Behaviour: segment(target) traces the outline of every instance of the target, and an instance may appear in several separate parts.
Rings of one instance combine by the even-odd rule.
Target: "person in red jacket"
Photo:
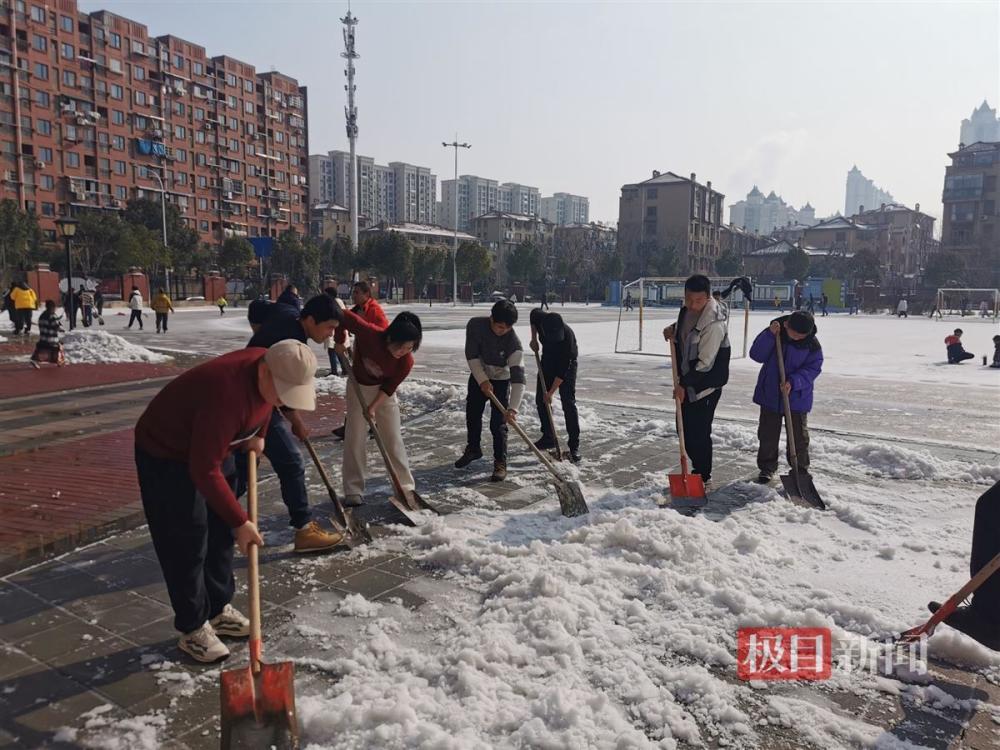
[[[947,349],[948,364],[958,364],[965,360],[974,358],[975,355],[964,350],[961,341],[961,337],[963,333],[962,329],[955,329],[952,335],[946,337],[944,341]]]
[[[352,300],[355,304],[350,311],[383,331],[390,325],[383,309],[371,294],[370,286],[367,281],[360,280],[354,283],[352,290]],[[335,359],[338,353],[343,354],[348,353],[347,342],[347,330],[341,325],[335,330],[333,338],[333,347],[330,353],[331,363],[331,374],[335,374]],[[333,435],[341,440],[345,438],[346,420],[345,424],[333,430]],[[345,378],[348,373],[344,373]]]
[[[386,329],[382,329],[349,310],[340,310],[340,326],[355,335],[352,376],[360,387],[364,405],[358,399],[353,388],[349,386],[347,392],[347,407],[346,430],[342,470],[345,506],[362,505],[366,474],[367,421],[361,409],[367,408],[369,418],[376,424],[393,468],[405,493],[410,494],[415,488],[415,482],[409,467],[405,446],[402,439],[400,413],[395,391],[414,366],[413,354],[419,347],[422,337],[422,325],[415,313],[401,312]]]
[[[315,410],[315,357],[307,345],[295,340],[283,340],[268,348],[252,347],[223,355],[185,372],[166,385],[148,405],[135,427],[135,458],[143,508],[175,615],[174,626],[183,634],[177,646],[198,661],[209,663],[228,657],[229,651],[217,636],[248,637],[249,621],[230,604],[234,593],[233,540],[245,555],[250,544],[263,545],[262,537],[237,500],[234,451],[264,451],[264,436],[274,407]]]

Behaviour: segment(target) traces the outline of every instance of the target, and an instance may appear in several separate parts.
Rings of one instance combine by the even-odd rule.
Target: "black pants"
[[[142,314],[141,310],[134,310],[134,308],[131,312],[130,319],[127,327],[131,329],[133,322],[139,322],[139,329],[142,330],[143,326],[142,318]]]
[[[507,437],[508,429],[504,416],[483,393],[475,379],[469,375],[466,414],[468,441],[468,448],[477,450],[481,448],[481,440],[483,409],[489,403],[491,407],[490,420],[490,429],[492,436],[494,460],[506,464],[507,454]],[[495,396],[506,409],[509,404],[510,380],[490,380]]]
[[[162,328],[162,332],[167,332],[168,328],[168,313],[155,312],[156,326],[156,331],[160,332]]]
[[[564,379],[559,388],[559,393],[566,422],[569,450],[574,451],[579,448],[580,436],[580,430],[575,391],[577,375],[577,365],[575,361],[570,367]],[[536,405],[541,425],[543,438],[554,439],[553,427],[549,421],[549,416],[544,399],[544,393],[539,383],[536,387]],[[543,372],[546,392],[555,380],[555,374]]]
[[[282,499],[288,511],[290,525],[296,529],[300,529],[312,520],[312,513],[309,507],[307,486],[305,476],[305,460],[299,447],[299,440],[293,434],[290,422],[279,409],[274,409],[265,438],[264,455],[271,464],[279,480]],[[236,474],[241,479],[247,476],[247,455],[240,451],[236,456]],[[242,495],[246,490],[240,480],[238,495]]]
[[[16,310],[20,323],[16,328],[17,332],[23,330],[26,334],[30,334],[33,320],[33,311],[29,308],[22,308]]]
[[[691,471],[701,475],[706,482],[711,476],[713,456],[712,433],[712,425],[716,408],[721,396],[721,389],[717,389],[712,393],[697,401],[691,402],[686,397],[682,405],[682,419],[687,452],[692,464]]]
[[[330,375],[338,375],[338,364],[339,360],[335,349],[331,348],[332,349],[328,349],[328,353],[330,365]]]
[[[976,356],[972,353],[964,351],[955,354],[949,353],[948,359],[948,363],[953,364],[959,363],[966,360],[974,358]]]
[[[972,577],[1000,552],[1000,481],[980,497],[976,505],[970,566],[970,573]],[[975,593],[972,604],[977,610],[1000,626],[1000,571],[985,581]]]
[[[142,501],[154,547],[159,561],[175,616],[174,627],[182,633],[191,632],[219,614],[232,599],[235,588],[233,571],[234,537],[232,529],[209,508],[204,498],[196,491],[186,463],[154,458],[136,446],[135,457]],[[223,471],[231,487],[235,487],[235,463],[230,456],[223,465]]]
[[[770,411],[761,407],[757,434],[759,441],[757,460],[758,469],[772,474],[778,471],[780,438],[783,424],[783,414]],[[791,418],[798,465],[800,470],[807,470],[810,464],[809,451],[808,414],[801,412],[791,412]],[[786,444],[786,458],[791,466],[791,456]]]

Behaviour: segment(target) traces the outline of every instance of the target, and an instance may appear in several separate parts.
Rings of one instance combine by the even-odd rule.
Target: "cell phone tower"
[[[347,81],[346,87],[348,104],[345,108],[346,130],[349,141],[350,162],[349,166],[350,176],[349,197],[350,201],[351,239],[354,249],[357,250],[359,240],[358,211],[359,207],[356,141],[358,133],[357,110],[355,104],[354,61],[359,58],[355,48],[355,27],[359,20],[352,15],[349,4],[347,15],[340,19],[344,25],[343,34],[345,49],[341,56],[347,60],[345,74]]]

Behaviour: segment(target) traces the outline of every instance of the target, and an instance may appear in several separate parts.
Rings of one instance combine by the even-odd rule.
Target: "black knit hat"
[[[789,316],[788,323],[789,328],[797,333],[805,335],[812,333],[815,327],[813,316],[809,313],[804,311],[795,311]]]

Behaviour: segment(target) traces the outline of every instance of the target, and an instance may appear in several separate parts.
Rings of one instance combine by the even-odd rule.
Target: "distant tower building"
[[[1000,141],[1000,120],[997,116],[997,110],[990,107],[985,99],[982,104],[974,110],[970,118],[961,120],[960,143],[967,146],[977,142],[995,142]]]
[[[864,177],[855,164],[848,173],[846,182],[845,215],[849,217],[861,212],[862,207],[866,209],[877,208],[883,203],[892,203],[896,202],[891,194],[875,185],[873,181]]]
[[[772,191],[765,197],[755,184],[744,200],[738,201],[730,206],[730,223],[736,227],[743,228],[755,234],[767,235],[776,229],[792,224],[802,224],[811,225],[816,223],[814,209],[807,203],[802,210],[797,210]]]

